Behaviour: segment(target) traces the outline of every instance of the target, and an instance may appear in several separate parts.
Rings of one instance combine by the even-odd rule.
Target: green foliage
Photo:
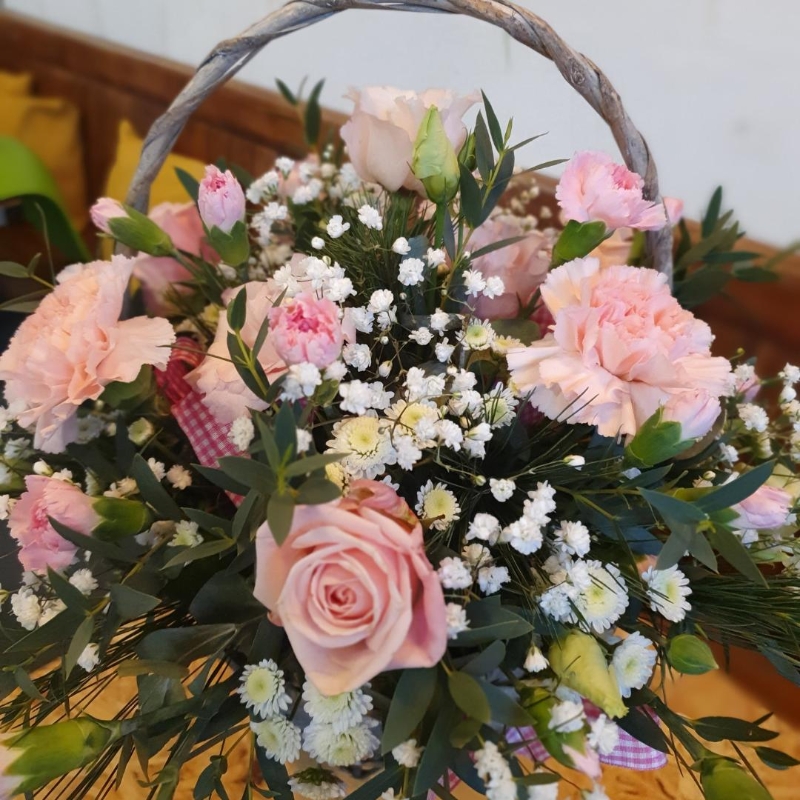
[[[585,257],[611,235],[603,222],[591,222],[581,223],[571,219],[562,230],[554,247],[552,262],[553,266],[558,266],[577,258]]]

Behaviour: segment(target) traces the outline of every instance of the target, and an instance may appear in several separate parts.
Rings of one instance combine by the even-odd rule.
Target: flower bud
[[[128,216],[122,204],[118,201],[107,197],[103,197],[98,199],[94,205],[90,208],[90,214],[93,224],[101,231],[107,234],[111,235],[111,229],[109,225],[109,220]]]
[[[73,770],[78,769],[93,761],[115,740],[121,735],[121,723],[114,721],[98,721],[88,717],[80,717],[51,725],[39,725],[17,733],[4,735],[0,740],[0,797],[10,797],[37,789]]]
[[[145,503],[135,500],[119,497],[100,496],[95,499],[92,505],[93,510],[100,517],[98,523],[92,531],[92,535],[105,541],[114,541],[137,534],[150,525],[152,517]]]
[[[198,199],[198,207],[203,222],[208,229],[217,228],[226,233],[230,233],[236,223],[244,220],[245,214],[245,196],[242,187],[230,171],[223,172],[213,165],[207,165],[205,175],[199,186]]]
[[[153,424],[143,417],[138,419],[128,426],[128,437],[132,442],[138,446],[142,445],[152,437],[155,431]]]
[[[747,798],[747,800],[770,800],[771,796],[754,778],[735,762],[727,758],[718,757],[702,759],[701,764],[701,781],[704,795],[709,800],[733,800],[733,798]]]
[[[412,163],[412,172],[422,183],[430,200],[438,204],[446,203],[453,199],[458,189],[460,177],[460,170],[457,156],[445,130],[440,112],[435,106],[431,106],[424,117],[418,132],[414,148]]]

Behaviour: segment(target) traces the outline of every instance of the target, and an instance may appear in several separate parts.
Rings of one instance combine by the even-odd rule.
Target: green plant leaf
[[[110,587],[110,594],[114,610],[123,621],[135,619],[148,613],[157,607],[162,602],[159,598],[139,591],[123,584],[115,584]]]
[[[209,540],[180,550],[162,566],[164,570],[179,566],[226,552],[234,547],[236,543],[233,539],[223,538],[225,539]]]
[[[778,733],[761,727],[754,723],[732,717],[718,716],[710,716],[691,721],[691,726],[700,737],[711,742],[717,742],[729,740],[747,743],[764,742],[777,738]]]
[[[131,476],[135,479],[142,498],[154,508],[156,512],[164,518],[176,521],[183,520],[182,510],[156,477],[148,464],[138,452],[133,458],[130,469]]]
[[[726,509],[739,502],[749,497],[771,477],[775,465],[775,461],[769,461],[745,472],[734,480],[713,489],[700,497],[696,502],[697,506],[707,513]]]
[[[187,666],[193,661],[217,652],[230,642],[237,632],[236,624],[214,624],[180,628],[168,628],[156,630],[146,635],[136,648],[137,655],[143,659],[169,661]]]
[[[489,723],[492,719],[491,711],[488,700],[482,686],[473,676],[463,672],[451,672],[448,676],[448,688],[451,696],[460,709],[471,718],[476,719],[484,723]]]
[[[294,515],[295,504],[293,498],[288,494],[280,494],[276,492],[270,498],[267,505],[267,521],[271,533],[278,545],[281,545],[288,535],[290,531]]]
[[[783,770],[800,765],[800,761],[787,753],[771,748],[760,746],[755,748],[755,751],[760,760],[768,767],[775,770]]]
[[[498,667],[505,657],[506,651],[506,645],[501,641],[493,642],[464,665],[461,669],[470,675],[477,676],[485,675]]]
[[[571,219],[563,229],[554,247],[552,259],[553,266],[558,266],[578,258],[585,257],[607,238],[608,232],[604,222],[591,222],[581,223]]]
[[[382,751],[385,755],[398,745],[410,738],[414,730],[422,720],[433,697],[437,682],[437,671],[434,667],[423,669],[407,669],[402,672],[392,698],[384,727],[381,746]]]
[[[707,534],[712,545],[729,564],[751,580],[766,586],[767,582],[751,555],[740,539],[733,532],[721,527],[717,527]]]
[[[67,677],[70,675],[82,653],[90,642],[94,631],[94,618],[89,616],[81,623],[70,642],[65,658],[64,663],[65,670]]]

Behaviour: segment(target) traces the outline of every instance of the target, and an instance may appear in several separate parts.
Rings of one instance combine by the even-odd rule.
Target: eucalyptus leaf
[[[433,697],[437,682],[437,670],[433,668],[423,668],[419,669],[407,669],[402,672],[392,698],[383,731],[381,746],[383,754],[388,753],[395,747],[410,738],[415,729],[421,722]]]

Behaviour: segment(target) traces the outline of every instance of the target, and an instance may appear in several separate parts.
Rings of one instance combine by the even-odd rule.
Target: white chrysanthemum
[[[365,715],[373,708],[372,698],[361,689],[341,693],[336,695],[326,696],[320,693],[312,683],[306,681],[303,686],[303,698],[305,702],[305,710],[314,721],[319,723],[330,724],[335,732],[339,733],[360,723]]]
[[[468,565],[462,559],[455,557],[445,557],[440,562],[437,572],[442,586],[447,589],[457,590],[468,589],[473,585],[473,580],[472,573]]]
[[[562,521],[559,526],[555,531],[555,537],[557,546],[566,553],[580,557],[584,556],[589,552],[591,544],[591,540],[588,528],[582,523],[578,521]]]
[[[228,438],[239,451],[243,452],[247,451],[254,437],[255,432],[252,420],[248,415],[243,415],[234,420],[228,433]]]
[[[95,643],[91,643],[86,646],[77,660],[76,664],[88,673],[92,671],[96,668],[100,661],[99,654],[99,645]]]
[[[688,578],[675,565],[666,570],[657,570],[651,567],[641,577],[647,585],[647,593],[651,608],[672,622],[679,622],[685,618],[686,612],[691,609],[691,605],[686,599],[691,593]]]
[[[422,753],[423,748],[417,745],[417,740],[412,738],[404,742],[392,749],[392,754],[395,759],[400,765],[409,769],[415,768],[418,764]]]
[[[433,427],[439,418],[438,409],[433,401],[422,401],[410,402],[402,399],[393,403],[385,412],[385,416],[407,432],[416,434],[420,425]],[[426,442],[425,447],[433,445]]]
[[[88,596],[98,587],[98,583],[90,569],[83,568],[77,570],[69,579],[69,583],[79,590],[83,595]]]
[[[473,320],[464,331],[460,332],[457,337],[462,346],[466,349],[477,351],[485,350],[490,348],[495,338],[495,332],[489,322],[477,320]]]
[[[490,478],[489,484],[492,495],[499,502],[505,502],[512,497],[516,487],[514,480],[510,479],[502,479]]]
[[[294,774],[289,780],[288,784],[294,793],[299,794],[311,800],[335,800],[346,797],[346,788],[344,783],[336,778],[334,774],[319,767],[313,767]]]
[[[10,596],[12,613],[22,627],[26,630],[31,631],[38,625],[42,615],[42,608],[39,598],[29,589],[23,588]]]
[[[548,668],[549,663],[539,647],[535,645],[532,645],[528,653],[523,666],[526,671],[533,673],[538,673]]]
[[[303,735],[303,748],[314,758],[333,766],[352,766],[370,757],[378,747],[379,741],[371,729],[377,725],[377,721],[366,718],[360,724],[339,732],[335,732],[332,725],[315,722],[310,723],[306,728]]]
[[[199,527],[198,523],[192,521],[182,520],[176,524],[174,536],[166,545],[172,547],[182,546],[185,547],[194,547],[200,544],[204,541],[203,537],[199,532]]]
[[[278,716],[260,721],[251,721],[250,726],[256,737],[256,744],[263,749],[267,757],[282,764],[295,761],[300,756],[301,742],[301,732],[298,726],[283,717]]]
[[[553,706],[548,726],[552,730],[562,733],[573,732],[579,730],[583,727],[585,716],[583,704],[579,701],[565,700]]]
[[[266,718],[278,715],[285,711],[290,706],[290,698],[285,689],[285,681],[283,672],[272,659],[265,659],[258,663],[245,666],[240,679],[240,685],[236,690],[245,706],[258,716]]]
[[[590,722],[590,732],[587,738],[587,743],[601,755],[610,755],[616,748],[619,742],[619,727],[604,714],[601,714],[598,718]]]
[[[175,464],[167,471],[166,476],[168,482],[177,490],[184,490],[192,485],[192,476],[189,470],[178,464]]]
[[[650,680],[657,658],[657,654],[648,639],[638,632],[634,632],[627,637],[614,651],[611,664],[622,696],[629,697],[632,690],[642,688]]]
[[[603,633],[615,623],[628,607],[629,599],[625,584],[618,569],[612,564],[603,565],[600,561],[585,561],[590,580],[589,585],[582,589],[575,600],[575,604],[582,620],[586,625],[597,633]]]
[[[509,389],[501,386],[498,386],[489,393],[484,395],[485,417],[486,421],[494,428],[503,427],[512,423],[515,418],[515,413],[518,401]]]
[[[396,454],[392,444],[387,424],[372,416],[344,418],[335,424],[333,430],[333,438],[326,443],[331,451],[345,454],[339,463],[348,475],[354,478],[376,478],[385,471],[386,466],[396,462]]]
[[[415,512],[423,520],[430,520],[430,528],[437,530],[445,530],[452,523],[459,519],[461,510],[454,493],[441,483],[434,484],[430,479],[426,484],[418,490]]]
[[[453,639],[457,637],[459,633],[469,629],[468,619],[464,607],[456,603],[446,603],[446,619],[448,638]]]

